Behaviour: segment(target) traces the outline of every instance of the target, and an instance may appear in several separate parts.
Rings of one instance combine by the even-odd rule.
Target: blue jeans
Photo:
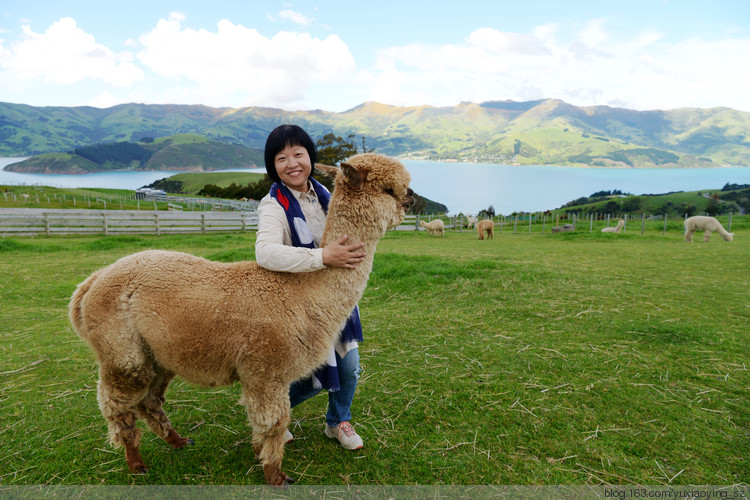
[[[342,422],[351,420],[351,408],[360,372],[358,348],[350,350],[343,359],[335,352],[340,387],[339,391],[328,392],[328,408],[326,416],[327,425],[335,426]],[[322,389],[313,387],[311,377],[294,381],[290,387],[290,402],[293,407],[318,394]]]

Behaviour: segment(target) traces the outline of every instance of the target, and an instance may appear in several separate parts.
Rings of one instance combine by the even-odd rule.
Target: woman
[[[309,272],[331,266],[354,269],[364,258],[363,243],[347,244],[348,235],[344,235],[324,248],[319,248],[323,233],[330,193],[311,176],[317,156],[314,142],[303,129],[295,125],[281,125],[271,132],[265,145],[265,165],[269,177],[275,181],[268,194],[261,200],[258,210],[259,220],[256,244],[256,259],[260,266],[273,271],[292,272]],[[363,448],[363,442],[351,424],[351,407],[360,371],[359,363],[358,342],[362,340],[362,332],[357,308],[355,308],[325,366],[317,371],[312,377],[295,381],[290,388],[290,400],[292,408],[326,388],[329,396],[325,433],[329,438],[336,439],[347,451]],[[291,433],[287,432],[287,441],[292,439]]]

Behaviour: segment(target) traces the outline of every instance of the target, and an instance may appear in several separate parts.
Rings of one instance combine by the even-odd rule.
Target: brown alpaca
[[[477,223],[476,226],[479,235],[479,239],[483,240],[485,235],[484,234],[486,231],[487,235],[487,239],[493,239],[494,235],[494,223],[490,220],[482,220]]]
[[[239,382],[252,431],[253,450],[263,467],[266,484],[286,485],[294,481],[281,471],[285,432],[290,420],[289,384],[311,374],[326,358],[342,327],[362,295],[370,273],[378,239],[403,220],[405,207],[413,203],[409,174],[400,162],[384,156],[368,153],[353,156],[338,169],[317,165],[322,170],[337,174],[321,246],[349,234],[349,241],[365,243],[366,258],[356,269],[330,268],[308,273],[277,273],[260,268],[256,262],[220,263],[182,253],[156,250],[132,254],[97,272],[80,284],[71,298],[69,316],[74,329],[93,349],[99,364],[98,400],[100,409],[108,424],[111,444],[124,447],[126,460],[131,472],[144,473],[148,470],[138,450],[142,430],[136,427],[137,418],[143,418],[150,429],[176,449],[192,442],[176,432],[162,408],[166,388],[176,374],[195,384],[211,387]]]

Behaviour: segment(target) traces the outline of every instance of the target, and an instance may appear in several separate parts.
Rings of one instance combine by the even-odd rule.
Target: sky
[[[381,0],[369,2],[312,0],[268,1],[242,0],[119,1],[83,0],[4,0],[0,5],[0,101],[40,106],[84,106],[107,107],[122,103],[194,104],[235,108],[258,106],[286,109],[342,112],[369,101],[398,106],[452,106],[464,102],[556,98],[578,106],[603,105],[637,110],[727,107],[750,112],[750,0],[486,0]]]

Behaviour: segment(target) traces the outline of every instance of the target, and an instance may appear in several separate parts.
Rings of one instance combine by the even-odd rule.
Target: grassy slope
[[[234,183],[238,185],[246,185],[249,183],[254,183],[261,179],[265,173],[265,169],[261,169],[251,172],[217,172],[195,173],[184,173],[173,175],[168,178],[171,180],[183,182],[183,189],[185,193],[194,195],[199,191],[207,184],[214,184],[220,187],[226,187]]]
[[[591,483],[684,484],[747,484],[750,480],[747,452],[750,428],[747,288],[750,274],[750,223],[735,217],[736,241],[686,244],[677,225],[663,237],[659,231],[639,234],[497,234],[493,241],[478,241],[473,233],[449,233],[441,239],[414,232],[388,233],[379,246],[370,283],[360,304],[366,339],[361,349],[363,371],[353,413],[367,448],[357,453],[344,452],[321,434],[326,398],[319,396],[293,410],[292,430],[298,439],[286,448],[285,469],[302,484],[579,484]],[[79,281],[116,258],[146,248],[170,248],[225,261],[253,258],[254,233],[202,236],[41,238],[0,240],[0,301],[0,437],[0,483],[10,484],[260,484],[263,475],[253,458],[243,407],[237,405],[239,387],[202,389],[177,380],[168,391],[166,408],[177,429],[196,440],[196,445],[176,453],[148,432],[141,449],[152,470],[146,477],[127,475],[121,451],[113,452],[105,443],[106,426],[96,407],[96,363],[88,348],[71,332],[66,316],[68,298]]]

